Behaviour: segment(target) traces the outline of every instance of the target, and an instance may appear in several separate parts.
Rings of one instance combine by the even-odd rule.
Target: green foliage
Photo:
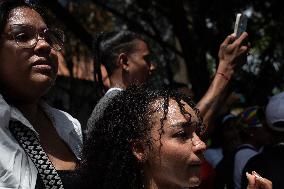
[[[233,32],[233,25],[236,12],[246,12],[249,16],[248,28],[249,38],[251,45],[251,54],[248,59],[248,64],[243,67],[235,76],[234,87],[237,91],[243,93],[247,100],[251,104],[265,104],[267,97],[276,91],[283,90],[283,79],[284,68],[283,64],[284,34],[284,12],[282,8],[280,0],[241,1],[237,0],[226,1],[194,0],[178,0],[174,1],[168,0],[88,0],[78,1],[68,1],[69,5],[65,7],[69,12],[83,27],[87,32],[93,36],[98,32],[105,30],[116,30],[129,29],[144,34],[147,38],[154,54],[156,55],[155,62],[157,62],[158,68],[157,77],[153,80],[159,84],[171,82],[175,73],[178,69],[176,56],[182,57],[187,66],[187,75],[182,76],[190,80],[197,98],[202,96],[208,87],[211,75],[213,74],[218,62],[217,55],[220,44],[227,35]],[[74,46],[78,46],[79,42]],[[72,46],[72,42],[68,45]]]

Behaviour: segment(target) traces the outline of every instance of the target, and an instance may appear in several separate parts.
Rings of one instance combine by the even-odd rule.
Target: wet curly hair
[[[84,181],[86,188],[93,187],[103,189],[115,188],[124,189],[132,189],[143,188],[144,173],[141,164],[133,154],[132,150],[131,141],[144,141],[151,149],[151,142],[150,131],[152,127],[152,116],[154,112],[163,111],[163,115],[160,121],[161,125],[159,130],[160,134],[160,140],[163,133],[163,123],[167,118],[168,107],[170,98],[174,100],[178,103],[181,113],[191,116],[184,108],[185,102],[195,111],[200,123],[197,133],[202,131],[204,126],[193,101],[192,100],[173,90],[164,88],[157,90],[144,86],[133,86],[118,94],[106,109],[102,118],[93,123],[93,129],[87,134],[85,144],[83,151],[83,158],[82,169]],[[158,106],[153,104],[158,101],[161,102]]]

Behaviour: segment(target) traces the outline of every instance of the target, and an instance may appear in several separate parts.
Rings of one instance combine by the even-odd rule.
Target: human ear
[[[128,72],[129,68],[128,59],[127,55],[124,53],[120,53],[118,57],[117,64],[117,65],[123,69],[123,70]]]
[[[145,162],[147,158],[147,154],[148,150],[147,146],[144,142],[139,140],[136,140],[131,142],[131,146],[133,154],[136,158],[138,161],[139,162],[143,163],[144,162]]]

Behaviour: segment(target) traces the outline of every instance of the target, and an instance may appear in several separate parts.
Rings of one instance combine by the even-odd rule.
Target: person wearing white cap
[[[243,172],[242,183],[242,188],[246,188],[247,183],[245,174],[248,172],[255,171],[266,178],[272,181],[274,189],[283,189],[284,187],[283,177],[284,161],[284,91],[270,98],[268,103],[266,107],[266,112],[267,130],[271,135],[271,141],[270,145],[263,150],[263,152],[255,156],[249,160],[245,167]]]

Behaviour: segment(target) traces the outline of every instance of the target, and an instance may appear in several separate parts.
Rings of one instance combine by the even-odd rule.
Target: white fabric
[[[17,108],[8,105],[5,101],[0,94],[0,189],[31,189],[35,188],[36,181],[37,177],[37,170],[35,166],[28,156],[26,155],[24,150],[21,147],[16,140],[11,134],[8,127],[10,120],[15,120],[19,121],[28,127],[34,130],[32,126],[29,122]],[[51,107],[42,101],[41,105],[43,109],[47,114],[52,122],[57,131],[59,135],[66,143],[74,153],[79,160],[82,146],[82,136],[80,123],[70,115],[67,113]]]
[[[123,89],[122,88],[114,87],[109,89],[108,90],[105,94],[109,93],[110,92],[115,90],[122,91]]]
[[[242,174],[244,168],[249,159],[258,154],[259,153],[252,145],[248,144],[244,144],[239,147],[247,146],[250,147],[252,148],[247,148],[240,149],[235,155],[234,164],[234,187],[235,189],[239,189],[241,188],[241,184]]]
[[[284,128],[282,127],[277,127],[274,125],[273,124],[280,121],[284,121],[284,92],[282,92],[278,94],[271,97],[266,107],[266,119],[269,127],[274,130],[279,131],[284,131]]]

